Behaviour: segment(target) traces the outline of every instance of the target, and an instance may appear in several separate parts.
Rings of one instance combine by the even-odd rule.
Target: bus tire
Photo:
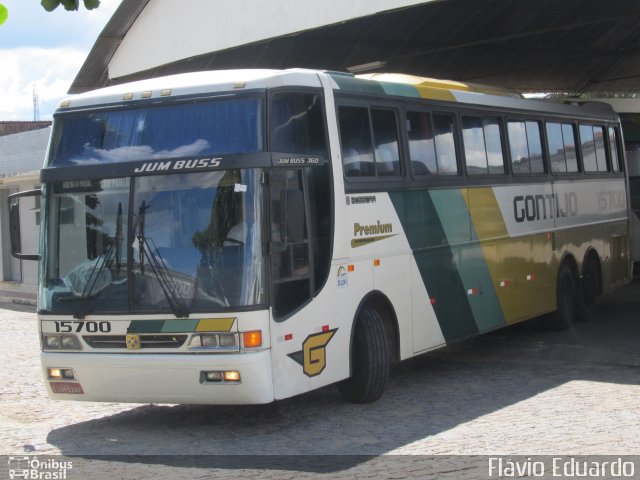
[[[574,324],[576,315],[576,306],[577,302],[576,295],[576,284],[575,277],[571,268],[565,263],[559,269],[557,285],[557,310],[546,317],[545,325],[546,329],[559,331],[568,329]]]
[[[595,302],[600,290],[599,267],[596,259],[591,255],[585,259],[583,267],[583,273],[580,285],[580,290],[577,295],[576,314],[576,319],[580,321],[589,321],[595,316]]]
[[[338,389],[343,399],[353,403],[368,403],[378,400],[382,394],[389,375],[390,365],[390,355],[389,346],[385,329],[382,319],[376,310],[368,306],[364,306],[359,312],[356,322],[351,354],[351,377],[338,384]]]

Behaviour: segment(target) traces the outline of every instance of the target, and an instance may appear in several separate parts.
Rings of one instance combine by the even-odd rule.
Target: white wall
[[[152,0],[144,9],[129,30],[108,66],[110,78],[116,78],[194,56],[293,33],[342,22],[354,18],[423,3],[435,0],[233,0],[186,0],[182,2],[171,0]]]

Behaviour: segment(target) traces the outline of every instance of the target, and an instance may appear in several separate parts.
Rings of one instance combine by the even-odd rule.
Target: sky
[[[39,120],[50,120],[61,99],[65,97],[70,86],[102,30],[122,0],[102,0],[98,8],[90,11],[85,9],[82,0],[78,11],[66,11],[61,5],[54,12],[47,12],[40,6],[40,0],[0,0],[8,10],[8,19],[0,27],[0,121],[30,121],[34,119],[33,87],[39,97]]]

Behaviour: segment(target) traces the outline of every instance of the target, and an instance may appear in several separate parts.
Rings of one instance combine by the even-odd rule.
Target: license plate
[[[62,394],[84,394],[84,391],[79,383],[69,382],[50,382],[50,387],[53,393]]]

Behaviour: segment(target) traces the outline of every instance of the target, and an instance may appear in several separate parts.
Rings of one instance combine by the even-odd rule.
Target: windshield
[[[162,106],[144,107],[131,106],[125,109],[75,113],[56,118],[49,167],[54,167],[162,159],[186,158],[216,154],[243,153],[254,153],[262,150],[261,116],[262,100],[256,97],[239,98],[232,96],[205,101],[166,104]]]
[[[84,315],[89,313],[148,312],[171,312],[180,318],[192,312],[203,312],[264,304],[264,281],[261,228],[261,169],[236,170],[99,180],[55,182],[50,186],[47,201],[48,218],[42,305],[44,310]]]

